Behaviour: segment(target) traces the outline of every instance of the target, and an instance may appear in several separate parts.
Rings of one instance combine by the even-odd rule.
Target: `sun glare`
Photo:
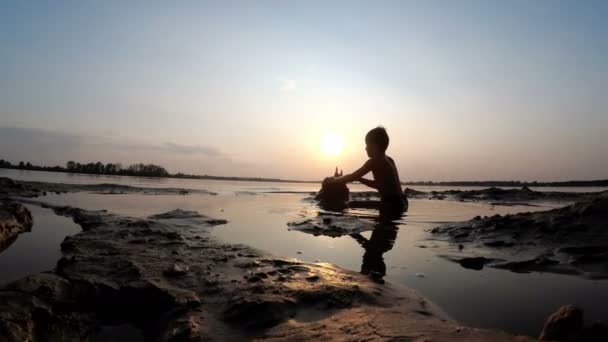
[[[334,132],[327,132],[321,137],[320,144],[320,148],[323,153],[327,155],[335,155],[339,154],[342,150],[344,146],[344,142],[341,136]]]

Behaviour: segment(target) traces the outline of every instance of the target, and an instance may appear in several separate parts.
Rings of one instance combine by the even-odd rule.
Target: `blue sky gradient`
[[[0,128],[20,134],[3,134],[0,157],[43,163],[63,163],[66,159],[157,162],[169,166],[170,171],[315,179],[326,175],[336,163],[348,171],[365,161],[363,137],[367,130],[379,124],[386,126],[392,139],[390,150],[405,180],[476,180],[499,179],[550,180],[608,178],[608,96],[608,1],[282,1],[163,2],[140,1],[2,1],[0,11]],[[344,135],[346,150],[337,157],[323,156],[318,149],[319,137],[328,130]],[[54,150],[40,147],[29,135],[62,136]],[[76,137],[85,143],[67,147],[66,137]],[[29,145],[20,152],[8,147]]]

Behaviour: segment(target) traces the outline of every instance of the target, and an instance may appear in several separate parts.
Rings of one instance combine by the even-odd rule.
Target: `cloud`
[[[44,161],[48,162],[53,161],[59,162],[68,155],[72,158],[93,159],[98,158],[102,155],[122,154],[121,155],[129,154],[136,158],[144,154],[164,156],[173,155],[183,155],[211,157],[226,157],[217,147],[201,145],[187,145],[170,142],[166,142],[157,144],[95,136],[87,136],[41,129],[10,127],[0,127],[0,157],[15,160],[27,159]]]
[[[208,146],[192,145],[185,145],[168,142],[165,142],[163,145],[169,152],[183,154],[200,154],[213,157],[221,156],[221,152],[217,148]]]
[[[297,86],[297,84],[296,80],[282,77],[277,78],[277,80],[280,84],[279,89],[284,92],[288,92],[296,90]]]

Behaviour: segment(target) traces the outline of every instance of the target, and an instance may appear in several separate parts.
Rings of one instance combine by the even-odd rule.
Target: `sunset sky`
[[[0,1],[0,158],[44,164],[64,164],[66,160],[117,162],[151,162],[166,166],[172,172],[222,175],[317,179],[332,173],[335,164],[348,172],[365,161],[364,134],[378,124],[386,127],[391,138],[388,154],[396,160],[402,180],[555,180],[608,178],[608,1],[485,1],[219,1],[215,2],[149,1]],[[319,148],[328,131],[343,141],[343,149],[334,154]]]

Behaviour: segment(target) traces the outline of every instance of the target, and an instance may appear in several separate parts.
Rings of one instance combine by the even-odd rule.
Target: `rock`
[[[361,233],[361,232],[374,230],[375,226],[373,223],[351,216],[329,216],[321,214],[313,218],[310,218],[299,221],[289,222],[288,225],[291,230],[295,230],[315,235],[323,235],[333,237],[337,237],[345,235]]]
[[[30,185],[23,182],[15,181],[9,178],[0,177],[0,197],[9,196],[31,197],[35,197],[39,195],[39,190]]]
[[[175,264],[173,264],[169,269],[165,270],[164,274],[167,276],[172,277],[176,277],[185,275],[189,272],[189,268],[186,266]]]
[[[409,198],[420,198],[428,196],[429,195],[425,192],[415,190],[410,188],[407,188],[403,191],[404,197]]]
[[[504,268],[518,272],[540,271],[573,274],[589,278],[608,278],[608,230],[604,229],[608,218],[608,190],[583,201],[557,209],[501,216],[497,215],[490,217],[477,217],[465,222],[448,224],[433,228],[430,232],[438,237],[460,245],[486,249],[483,254],[502,259],[507,251],[510,256],[535,254],[541,257],[524,260],[508,260],[504,263],[494,263],[491,267]],[[499,189],[483,192],[489,194],[512,194],[515,192]],[[530,190],[517,190],[517,193],[537,193]],[[554,251],[566,255],[551,257]]]
[[[250,329],[262,328],[271,326],[286,320],[294,316],[296,311],[296,305],[295,301],[287,299],[281,296],[273,295],[261,295],[254,298],[241,296],[232,299],[224,311],[222,315],[223,320]]]
[[[564,305],[555,312],[551,314],[545,323],[539,338],[542,341],[568,341],[575,340],[581,334],[583,327],[583,311],[572,305]]]
[[[550,266],[554,266],[559,264],[559,261],[551,259],[543,255],[538,257],[525,260],[514,261],[510,261],[499,263],[494,264],[493,267],[511,270],[511,271],[518,272],[544,271],[551,270]]]
[[[12,243],[19,234],[31,230],[33,223],[33,219],[28,209],[21,204],[13,202],[8,203],[0,202],[0,251],[2,250]]]
[[[601,342],[608,341],[608,325],[602,322],[594,322],[589,326],[585,327],[583,331],[581,340],[583,341],[596,342],[594,341]]]
[[[467,257],[460,259],[459,263],[463,268],[475,270],[482,270],[485,264],[489,263],[491,260],[484,257]]]
[[[514,246],[514,243],[501,240],[496,240],[494,241],[484,242],[484,245],[490,247],[509,247]]]

